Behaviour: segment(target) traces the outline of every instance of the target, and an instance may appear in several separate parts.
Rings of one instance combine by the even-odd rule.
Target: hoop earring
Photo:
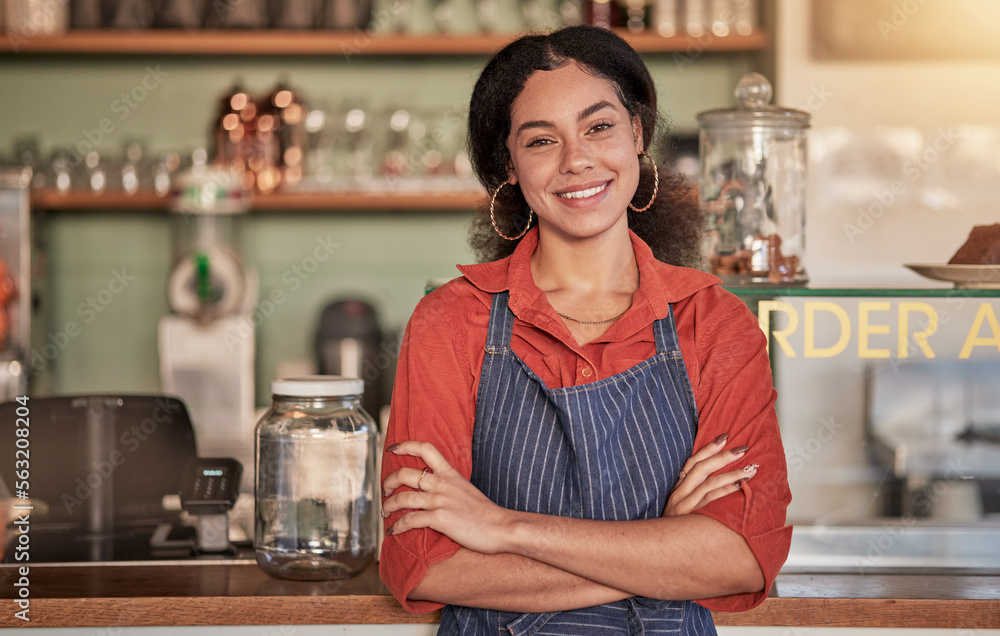
[[[529,217],[528,222],[523,231],[517,235],[512,237],[504,234],[499,228],[495,219],[494,208],[497,196],[502,187],[509,184],[509,181],[505,181],[497,188],[493,194],[491,201],[490,210],[491,221],[495,231],[503,239],[511,241],[518,240],[524,236],[530,228],[533,217],[533,212],[529,207]]]
[[[638,156],[645,156],[652,163],[654,179],[654,187],[652,195],[647,205],[642,208],[636,208],[630,203],[627,207],[638,213],[644,212],[652,206],[658,193],[658,184],[659,180],[658,175],[658,169],[651,156],[649,156],[645,151],[641,151]]]

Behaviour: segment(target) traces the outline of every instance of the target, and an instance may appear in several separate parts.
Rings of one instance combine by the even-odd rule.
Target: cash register
[[[244,535],[232,542],[228,515],[238,498],[242,466],[234,459],[197,457],[194,428],[184,403],[175,397],[160,395],[100,395],[28,398],[30,417],[30,470],[26,493],[31,503],[31,560],[33,564],[95,562],[165,562],[181,560],[253,559],[251,540]],[[11,460],[0,462],[0,475],[9,488],[14,481],[13,464],[17,440],[14,426],[3,426],[0,435],[0,456]],[[0,403],[0,422],[15,422],[18,402]],[[4,550],[3,563],[14,563],[11,550]]]

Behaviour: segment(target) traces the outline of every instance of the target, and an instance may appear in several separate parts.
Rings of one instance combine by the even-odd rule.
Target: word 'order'
[[[828,358],[843,353],[850,343],[853,331],[851,318],[841,305],[828,301],[807,301],[803,303],[801,320],[799,310],[787,301],[768,300],[758,302],[758,322],[765,335],[769,334],[787,357],[798,357],[790,337],[802,326],[802,355],[806,358]],[[885,342],[872,343],[872,337],[891,335],[893,323],[896,327],[896,358],[906,358],[918,350],[927,358],[934,358],[935,354],[929,339],[950,316],[941,317],[935,307],[926,302],[906,301],[896,303],[894,320],[892,303],[885,301],[867,301],[857,303],[857,354],[859,358],[891,358],[892,350],[884,347]],[[991,347],[1000,353],[1000,325],[993,307],[989,302],[983,302],[979,307],[975,318],[969,328],[959,355],[959,359],[968,359],[976,347]],[[839,334],[834,344],[817,344],[817,318],[821,315],[831,316],[839,326]],[[783,328],[771,330],[771,312],[781,312],[787,317],[787,324]],[[830,317],[823,317],[824,326],[830,321]],[[824,340],[829,340],[824,330]]]

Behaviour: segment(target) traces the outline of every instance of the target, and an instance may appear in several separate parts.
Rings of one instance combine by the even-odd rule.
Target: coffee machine
[[[238,175],[223,169],[201,166],[197,169],[181,176],[171,202],[173,233],[173,266],[168,282],[168,300],[172,313],[161,318],[159,325],[160,374],[163,392],[181,397],[189,409],[194,426],[199,457],[235,457],[244,465],[253,465],[255,328],[252,315],[258,294],[257,272],[242,258],[240,251],[240,224],[249,207],[250,194],[242,186]]]

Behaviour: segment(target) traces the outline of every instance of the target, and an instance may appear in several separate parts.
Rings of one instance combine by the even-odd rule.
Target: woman
[[[715,634],[709,610],[746,610],[762,601],[787,554],[792,528],[783,526],[789,494],[764,338],[750,312],[709,274],[660,262],[632,227],[659,248],[691,244],[692,223],[670,210],[680,190],[669,192],[646,154],[657,120],[655,89],[641,58],[622,40],[606,30],[573,26],[546,36],[526,36],[507,46],[487,64],[473,91],[469,121],[471,155],[479,178],[492,195],[490,227],[510,248],[500,250],[473,233],[481,252],[508,257],[459,269],[463,275],[428,295],[414,311],[401,349],[383,467],[383,507],[387,529],[381,560],[382,578],[407,610],[421,612],[444,607],[440,633],[457,634],[652,634]],[[676,227],[681,239],[663,239]]]

